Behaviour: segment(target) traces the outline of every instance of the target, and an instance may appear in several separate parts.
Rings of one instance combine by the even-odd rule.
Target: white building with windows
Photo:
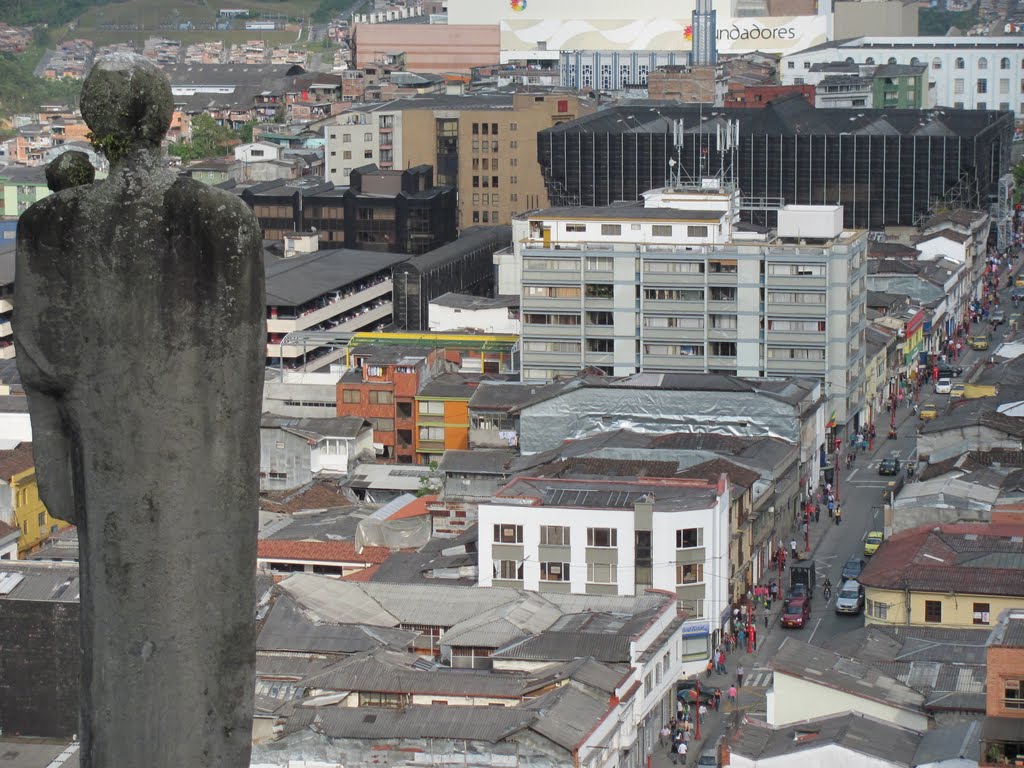
[[[930,96],[937,107],[1024,112],[1024,47],[1018,37],[861,37],[825,43],[783,56],[779,67],[783,85],[813,83],[812,65],[839,62],[873,65],[891,64],[926,65]]]
[[[514,587],[538,592],[607,595],[638,595],[651,588],[674,594],[697,630],[688,635],[695,647],[710,640],[728,617],[730,564],[729,547],[729,480],[723,475],[716,484],[694,479],[623,479],[611,481],[518,477],[491,500],[478,506],[479,531],[478,554],[480,585]]]
[[[325,179],[340,187],[348,187],[351,170],[373,163],[382,169],[401,169],[405,167],[402,140],[402,110],[394,108],[394,102],[357,105],[349,111],[323,122],[325,143]]]
[[[644,194],[644,203],[545,209],[513,220],[513,247],[494,256],[499,270],[499,294],[520,293],[522,320],[522,380],[541,383],[591,366],[616,377],[639,373],[698,372],[757,378],[794,376],[823,379],[830,410],[840,424],[855,422],[861,409],[866,313],[866,232],[843,229],[842,206],[783,206],[775,230],[744,226],[738,221],[739,193],[722,188],[657,189]]]

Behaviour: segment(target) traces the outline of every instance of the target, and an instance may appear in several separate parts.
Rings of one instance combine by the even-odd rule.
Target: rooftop
[[[382,271],[389,271],[391,267],[408,259],[408,255],[400,254],[344,249],[318,251],[289,258],[270,261],[266,268],[266,293],[268,306],[299,306],[331,291],[349,286]]]
[[[894,534],[871,560],[860,576],[861,583],[868,587],[943,593],[1015,596],[1024,596],[1024,525],[979,523],[941,524],[930,523]]]
[[[516,307],[520,306],[520,296],[509,296],[487,297],[449,292],[431,300],[430,304],[471,311]]]
[[[533,506],[591,509],[633,509],[637,502],[652,502],[658,510],[706,509],[715,505],[717,498],[717,484],[699,480],[686,480],[663,478],[654,478],[611,480],[582,480],[519,476],[496,493],[494,503],[510,503],[504,500],[530,501]]]
[[[69,602],[79,602],[79,571],[77,563],[34,562],[24,561],[1,561],[0,566],[0,599]]]

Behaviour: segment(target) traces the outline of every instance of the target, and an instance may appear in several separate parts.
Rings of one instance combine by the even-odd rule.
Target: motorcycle
[[[823,588],[824,598],[826,602],[831,598],[832,593],[832,589],[830,584],[826,584]]]

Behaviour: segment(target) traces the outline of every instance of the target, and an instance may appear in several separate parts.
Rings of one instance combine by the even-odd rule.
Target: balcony
[[[9,344],[0,346],[0,358],[5,360],[14,358],[16,353],[15,352],[15,345],[13,343]]]
[[[13,304],[11,298],[0,298],[0,313],[5,313],[13,311]]]
[[[388,301],[377,307],[372,308],[331,326],[325,330],[336,332],[352,332],[364,329],[371,325],[385,320],[391,316],[393,308],[392,302]],[[318,348],[313,346],[289,345],[283,346],[278,343],[267,342],[267,356],[290,358],[299,357]]]
[[[268,318],[267,323],[267,333],[288,333],[293,331],[304,330],[328,321],[338,315],[342,314],[367,302],[391,292],[392,288],[392,280],[385,280],[362,291],[357,291],[347,296],[340,296],[321,308],[304,314],[297,318]]]
[[[504,448],[515,447],[518,443],[518,434],[513,430],[481,429],[475,428],[471,428],[469,432],[469,444],[471,448]]]

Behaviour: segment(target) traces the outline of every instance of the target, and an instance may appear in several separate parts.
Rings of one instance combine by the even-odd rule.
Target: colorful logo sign
[[[510,6],[513,11],[517,12],[521,12],[525,10],[527,6],[527,0],[510,0]]]
[[[693,29],[692,25],[686,25],[684,32],[684,39],[688,41],[692,41],[693,33]]]

